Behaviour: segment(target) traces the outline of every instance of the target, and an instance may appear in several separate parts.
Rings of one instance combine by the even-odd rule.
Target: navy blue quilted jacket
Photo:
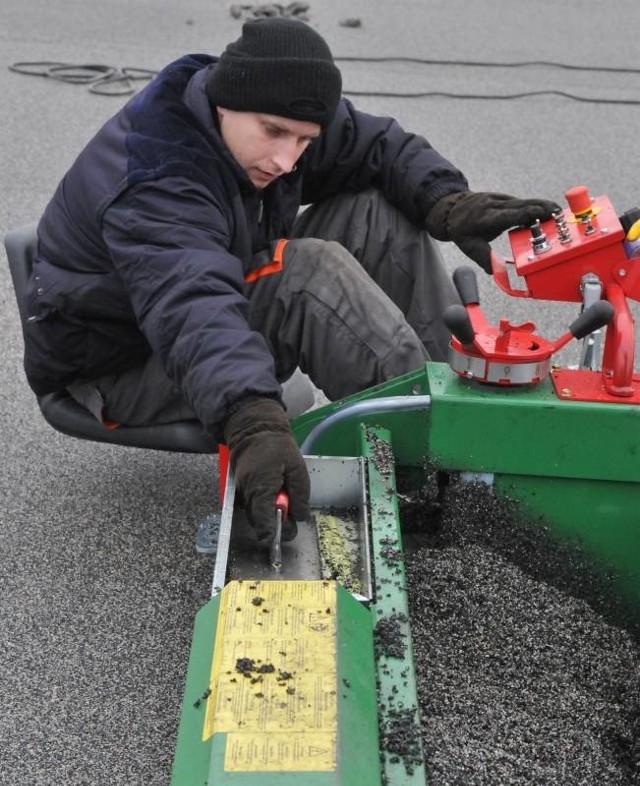
[[[440,196],[468,188],[464,177],[421,138],[404,132],[394,120],[358,113],[346,99],[341,102],[335,120],[305,153],[296,170],[258,192],[225,147],[204,92],[205,77],[218,59],[207,55],[188,55],[171,64],[114,116],[87,145],[59,185],[38,226],[38,251],[27,299],[29,318],[25,326],[25,369],[30,384],[37,395],[64,388],[73,380],[87,380],[133,367],[157,352],[170,378],[176,382],[204,425],[213,433],[237,400],[249,395],[280,396],[271,355],[262,337],[248,329],[244,279],[257,253],[290,232],[299,207],[346,189],[355,191],[376,186],[409,217],[420,223]]]

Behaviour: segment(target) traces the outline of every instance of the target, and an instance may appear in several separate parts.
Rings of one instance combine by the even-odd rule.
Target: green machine
[[[340,784],[383,783],[383,769],[399,772],[397,783],[426,782],[417,730],[418,718],[395,487],[393,458],[386,430],[359,425],[361,448],[358,456],[307,456],[311,479],[313,522],[302,524],[295,542],[282,544],[282,565],[278,571],[251,544],[252,534],[241,512],[233,508],[233,476],[228,476],[214,571],[212,599],[197,615],[172,784]],[[380,756],[380,747],[389,749],[386,767]],[[384,726],[380,726],[380,702],[385,701]]]
[[[605,196],[593,200],[582,186],[567,193],[569,207],[544,224],[511,232],[513,263],[492,255],[494,279],[509,295],[580,303],[581,313],[565,335],[553,342],[536,335],[534,323],[489,325],[481,310],[473,270],[461,267],[453,276],[462,301],[445,315],[452,334],[449,364],[435,363],[354,396],[305,413],[292,424],[311,475],[312,521],[302,524],[296,541],[282,544],[278,563],[253,548],[251,531],[235,503],[233,477],[227,476],[210,601],[197,614],[171,786],[265,786],[288,783],[309,786],[423,786],[429,781],[423,759],[408,607],[398,482],[420,484],[426,463],[440,472],[488,483],[495,494],[513,501],[521,524],[540,528],[551,539],[581,551],[603,578],[630,628],[640,631],[640,375],[634,371],[634,325],[627,299],[640,300],[639,210],[618,217]],[[576,368],[553,365],[552,356],[573,338],[581,340],[581,358]]]

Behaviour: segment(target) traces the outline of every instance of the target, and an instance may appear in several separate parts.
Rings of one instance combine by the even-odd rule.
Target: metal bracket
[[[602,329],[600,328],[582,339],[581,350],[579,364],[579,369],[598,370],[601,368],[602,336]],[[580,289],[583,299],[583,311],[602,298],[602,283],[598,276],[592,273],[586,273],[581,280]]]

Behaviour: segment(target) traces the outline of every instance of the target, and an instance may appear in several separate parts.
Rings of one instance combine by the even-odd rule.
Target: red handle
[[[288,493],[282,490],[277,494],[275,501],[275,509],[281,511],[283,519],[287,519],[288,515],[289,505],[289,498]]]

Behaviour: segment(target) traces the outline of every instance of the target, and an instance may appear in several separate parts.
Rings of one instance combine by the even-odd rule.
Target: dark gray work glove
[[[255,529],[259,545],[264,548],[269,546],[275,534],[275,498],[283,488],[289,495],[289,527],[283,526],[282,540],[291,540],[298,531],[294,521],[310,519],[309,499],[310,481],[306,465],[291,431],[288,419],[281,404],[271,398],[253,398],[229,417],[224,427],[224,439],[230,451],[230,462],[240,502],[244,508],[250,523]]]
[[[538,220],[542,221],[550,218],[554,211],[560,210],[560,206],[552,201],[539,199],[520,199],[506,194],[485,192],[459,192],[445,196],[437,202],[428,214],[425,224],[427,231],[437,240],[454,242],[463,253],[474,261],[487,272],[491,274],[490,249],[489,241],[496,239],[502,233],[516,226],[530,226]]]

